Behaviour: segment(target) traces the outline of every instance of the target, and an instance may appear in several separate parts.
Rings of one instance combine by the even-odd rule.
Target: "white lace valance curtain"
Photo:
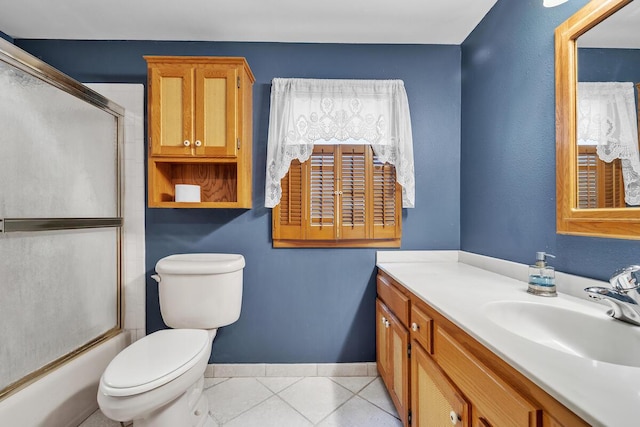
[[[281,194],[280,180],[286,175],[292,160],[306,161],[312,153],[314,143],[344,143],[349,141],[370,144],[380,161],[393,164],[396,169],[396,178],[403,190],[403,207],[414,207],[415,195],[413,145],[408,102],[403,80],[339,80],[317,79],[287,79],[277,78],[272,80],[267,156],[265,207],[273,208],[280,202]]]
[[[597,145],[596,150],[598,157],[605,162],[610,162],[617,158],[621,159],[622,170],[625,190],[625,202],[630,205],[640,205],[640,157],[638,146],[637,108],[635,103],[634,84],[630,82],[579,82],[578,87],[578,130],[578,144]]]

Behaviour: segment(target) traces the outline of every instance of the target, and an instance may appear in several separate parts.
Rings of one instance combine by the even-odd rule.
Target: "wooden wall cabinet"
[[[378,370],[388,390],[404,426],[425,427],[441,427],[445,426],[468,427],[561,427],[588,426],[585,422],[469,335],[380,270],[377,277],[376,328],[377,332],[376,351]],[[394,344],[396,333],[401,334],[401,330],[408,334],[408,352],[400,352]],[[398,398],[399,384],[408,384],[407,392]],[[400,332],[384,332],[389,329]]]
[[[148,112],[149,122],[148,207],[233,208],[250,208],[252,201],[251,193],[252,143],[252,87],[255,79],[245,59],[229,57],[185,57],[145,56],[148,66]],[[201,186],[201,203],[176,203],[174,189],[176,184],[193,184]]]

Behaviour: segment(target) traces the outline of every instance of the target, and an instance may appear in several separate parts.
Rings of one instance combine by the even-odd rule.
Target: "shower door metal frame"
[[[0,61],[12,66],[99,109],[112,115],[116,120],[116,172],[117,178],[116,187],[116,217],[76,218],[0,218],[0,240],[3,233],[18,232],[35,232],[53,230],[69,230],[91,228],[117,228],[117,261],[116,326],[86,343],[0,390],[0,401],[45,375],[54,369],[121,332],[123,324],[122,301],[122,286],[123,202],[123,149],[124,127],[124,108],[89,88],[46,63],[22,50],[8,41],[0,38]]]

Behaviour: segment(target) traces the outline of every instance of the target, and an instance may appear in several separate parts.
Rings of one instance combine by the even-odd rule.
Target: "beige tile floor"
[[[207,378],[204,392],[209,399],[210,411],[215,422],[221,427],[305,427],[309,426],[330,427],[400,427],[401,423],[381,379],[377,377],[238,377],[234,378]],[[119,423],[107,419],[104,415],[97,411],[80,426],[83,427],[120,427]]]

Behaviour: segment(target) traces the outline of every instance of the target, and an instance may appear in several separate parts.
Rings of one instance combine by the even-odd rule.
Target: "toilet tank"
[[[228,325],[236,321],[240,317],[243,282],[243,269],[245,265],[244,256],[237,254],[199,253],[201,254],[177,254],[160,259],[155,266],[159,282],[159,295],[161,314],[166,325],[173,328],[214,329]]]

